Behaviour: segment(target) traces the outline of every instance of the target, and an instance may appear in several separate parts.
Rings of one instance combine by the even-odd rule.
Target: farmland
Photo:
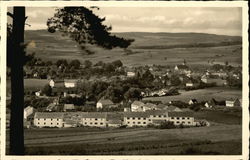
[[[208,127],[198,127],[178,129],[169,129],[135,128],[120,129],[118,128],[80,128],[44,128],[40,129],[36,128],[29,129],[25,129],[25,138],[26,154],[30,155],[37,154],[78,154],[103,155],[107,154],[120,155],[131,155],[160,154],[164,155],[179,154],[214,154],[237,155],[241,154],[241,137],[242,133],[241,120],[241,114],[235,113],[227,113],[215,111],[199,111],[194,113],[195,119],[208,119],[211,125]],[[8,142],[8,136],[7,138],[7,144]]]
[[[38,30],[36,31],[26,31],[26,41],[31,43],[28,48],[28,53],[35,52],[37,57],[47,60],[55,61],[59,59],[66,59],[70,60],[74,59],[78,59],[82,62],[86,60],[89,60],[95,63],[99,61],[110,62],[116,60],[121,60],[124,65],[129,66],[139,66],[148,64],[171,65],[181,63],[185,59],[187,60],[188,64],[194,67],[208,65],[208,60],[215,60],[215,63],[223,63],[227,61],[232,65],[238,66],[242,64],[241,41],[241,37],[226,36],[197,33],[145,33],[141,32],[131,33],[116,33],[116,35],[134,39],[136,41],[128,48],[129,52],[122,49],[115,48],[112,50],[108,50],[93,46],[86,46],[86,49],[90,50],[95,54],[88,54],[84,51],[73,41],[67,37],[63,36],[59,33],[51,34],[44,30]],[[208,47],[198,47],[201,42]]]
[[[215,98],[217,100],[224,100],[230,98],[228,99],[235,97],[233,98],[238,98],[240,99],[242,95],[242,91],[238,89],[229,88],[213,87],[214,88],[209,88],[196,90],[190,91],[180,91],[181,94],[173,96],[155,97],[144,98],[144,100],[161,101],[164,103],[168,103],[170,101],[181,100],[179,101],[187,102],[191,99],[196,99],[199,101],[207,101],[213,99],[211,98]]]

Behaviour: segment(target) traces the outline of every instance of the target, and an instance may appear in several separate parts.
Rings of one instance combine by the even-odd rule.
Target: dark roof
[[[124,115],[124,117],[140,117],[144,118],[149,117],[150,114],[147,112],[125,112]]]
[[[193,112],[168,112],[168,116],[171,117],[193,117]]]
[[[178,69],[188,69],[190,68],[186,65],[177,65]]]
[[[107,113],[105,112],[83,112],[81,114],[83,119],[84,118],[106,118],[107,117]]]
[[[62,119],[64,115],[63,112],[36,112],[34,118],[49,118],[56,119],[54,118]]]

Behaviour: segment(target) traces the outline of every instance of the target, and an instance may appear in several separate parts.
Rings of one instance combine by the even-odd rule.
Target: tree
[[[79,69],[81,64],[79,60],[72,60],[69,65],[72,67],[76,68],[74,69]]]
[[[137,99],[138,100],[142,98],[141,95],[141,90],[138,88],[131,88],[124,94],[124,98],[127,100],[132,99]]]
[[[11,71],[10,75],[11,77],[11,107],[10,130],[10,154],[15,155],[24,155],[24,144],[23,121],[24,95],[23,70],[24,63],[29,60],[29,56],[25,56],[24,33],[24,28],[27,17],[25,17],[25,7],[14,7],[13,14],[8,12],[8,15],[13,18],[13,28],[8,28],[9,34],[8,32],[7,47],[7,61]],[[95,44],[102,47],[109,49],[116,47],[126,48],[134,41],[129,39],[120,38],[110,34],[111,27],[107,27],[101,23],[106,19],[104,18],[100,18],[97,16],[90,10],[84,7],[66,7],[59,9],[57,9],[55,15],[47,21],[48,31],[52,33],[57,30],[69,35],[73,39],[80,44],[87,43]]]
[[[51,96],[52,92],[52,89],[50,85],[48,84],[46,84],[43,89],[42,92],[44,94],[47,96]]]
[[[92,64],[92,62],[88,60],[85,60],[84,62],[85,68],[91,68]]]
[[[112,63],[116,68],[124,66],[123,65],[123,63],[119,60],[115,60],[117,61],[113,61]]]
[[[9,29],[8,37],[7,42],[7,63],[10,68],[11,72],[11,111],[10,116],[11,114],[10,123],[10,154],[17,155],[24,155],[24,143],[23,120],[24,98],[24,91],[23,70],[23,66],[27,58],[25,55],[24,35],[24,31],[25,21],[27,17],[25,17],[25,7],[14,7],[13,14],[8,12],[8,15],[13,18],[13,28]]]

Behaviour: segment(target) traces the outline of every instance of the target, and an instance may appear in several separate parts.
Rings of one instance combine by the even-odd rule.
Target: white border
[[[178,159],[203,160],[213,159],[220,160],[224,159],[229,160],[229,159],[236,160],[241,159],[245,160],[249,159],[249,152],[248,148],[249,144],[249,114],[248,107],[249,101],[248,97],[249,91],[248,83],[249,79],[248,70],[248,15],[248,8],[247,1],[208,1],[204,2],[200,1],[184,1],[186,2],[170,1],[167,2],[163,1],[118,1],[53,1],[2,1],[1,4],[1,37],[6,37],[6,23],[7,19],[5,14],[7,10],[6,8],[13,6],[42,7],[53,7],[72,6],[76,6],[83,5],[87,7],[89,6],[108,7],[242,7],[242,20],[243,54],[242,59],[243,75],[242,100],[242,106],[244,106],[242,112],[243,116],[242,131],[242,155],[236,156],[88,156],[90,155],[82,156],[5,156],[5,116],[6,109],[5,107],[1,107],[1,157],[3,160],[24,159],[31,160],[35,159],[42,160],[48,160],[52,159],[61,160],[77,159],[90,160],[112,159],[113,160],[139,160],[137,159],[146,160],[152,160],[150,159],[159,160],[167,159],[180,160]],[[1,45],[1,68],[0,66],[1,74],[1,106],[5,106],[6,104],[6,54],[2,54],[6,52],[6,40],[2,38]]]

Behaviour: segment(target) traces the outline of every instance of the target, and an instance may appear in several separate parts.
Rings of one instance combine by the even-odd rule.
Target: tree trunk
[[[23,71],[24,50],[23,48],[24,40],[24,36],[25,14],[25,8],[23,7],[14,7],[13,20],[13,48],[11,64],[11,107],[10,130],[10,154],[13,155],[23,155],[24,153],[24,141],[23,120],[24,97],[24,92]]]

